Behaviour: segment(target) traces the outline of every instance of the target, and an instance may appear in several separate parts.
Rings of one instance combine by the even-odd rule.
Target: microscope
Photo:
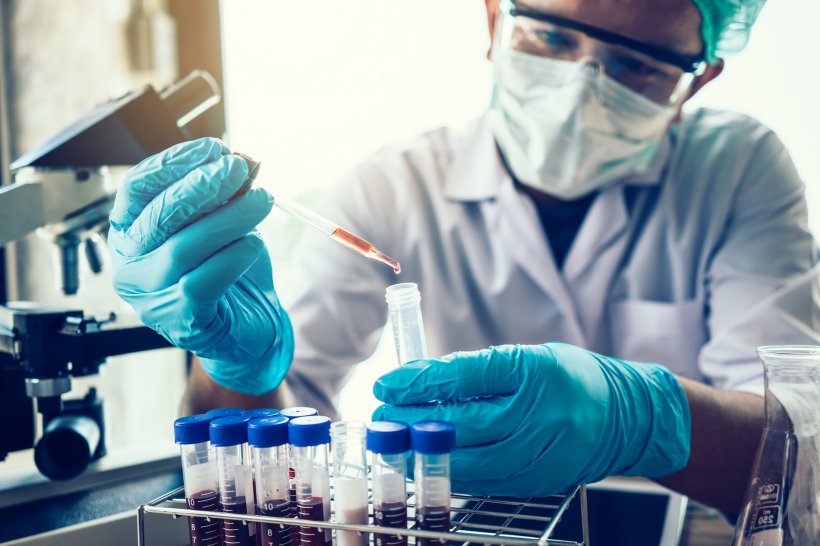
[[[196,71],[160,92],[149,85],[98,106],[42,144],[12,163],[13,184],[0,187],[0,247],[36,230],[57,245],[61,289],[67,295],[76,294],[79,288],[79,264],[82,246],[91,271],[98,274],[102,267],[96,240],[105,235],[116,192],[108,167],[134,164],[179,142],[206,135],[191,129],[221,101],[219,86],[208,72]],[[71,378],[97,374],[107,357],[171,346],[162,336],[142,325],[118,325],[114,313],[104,318],[89,317],[80,309],[52,307],[30,302],[17,302],[0,305],[0,418],[5,424],[0,440],[0,462],[11,452],[34,448],[35,463],[42,474],[54,480],[70,479],[82,473],[89,463],[106,454],[102,402],[92,387],[82,399],[63,400],[63,395],[71,391]],[[37,439],[39,413],[42,435]]]

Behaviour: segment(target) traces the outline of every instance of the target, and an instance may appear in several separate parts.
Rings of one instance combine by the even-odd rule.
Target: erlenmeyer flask
[[[742,514],[738,522],[733,542],[733,546],[769,546],[820,545],[820,346],[770,346],[757,349],[765,371],[765,391],[766,423]]]

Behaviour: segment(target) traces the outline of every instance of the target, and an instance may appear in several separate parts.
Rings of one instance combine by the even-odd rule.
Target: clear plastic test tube
[[[372,452],[372,490],[374,509],[374,524],[380,526],[407,529],[406,469],[408,453],[410,449],[410,430],[406,423],[391,421],[373,422],[367,426],[367,449]],[[375,534],[375,546],[406,546],[408,537],[401,535]]]
[[[204,414],[197,414],[175,420],[174,425],[175,442],[180,445],[184,487],[187,507],[194,510],[219,511],[217,469],[211,454],[209,439],[209,430],[210,418]],[[190,545],[195,546],[219,546],[221,539],[221,520],[215,519],[208,520],[204,517],[188,517],[189,525]]]
[[[247,417],[252,421],[256,419],[267,417],[271,417],[280,415],[279,410],[272,408],[257,408],[243,411],[243,415]],[[250,464],[254,473],[254,498],[256,495],[256,484],[255,469],[253,464],[253,460],[249,445],[247,454],[246,455],[248,461],[250,461]]]
[[[398,361],[400,366],[410,361],[426,358],[428,353],[420,304],[421,297],[417,285],[413,283],[399,283],[388,287],[385,293]]]
[[[289,476],[290,492],[291,514],[293,518],[298,518],[298,508],[296,500],[295,477],[295,467],[293,459],[293,450],[289,445],[288,450]],[[283,408],[279,413],[289,419],[294,419],[299,417],[314,416],[318,415],[318,411],[314,408],[310,407],[297,407]],[[298,545],[300,541],[299,526],[295,525],[291,526],[292,540],[294,545]]]
[[[300,520],[327,521],[330,516],[330,499],[328,453],[330,438],[330,418],[322,416],[299,417],[290,421],[288,430],[290,446],[293,451],[295,467],[296,496]],[[299,526],[300,546],[331,546],[331,530],[307,526]]]
[[[290,518],[291,514],[289,495],[289,469],[287,456],[288,432],[288,419],[280,415],[255,419],[248,424],[248,441],[252,455],[255,481],[256,513],[260,515]],[[258,546],[290,546],[292,542],[291,526],[260,522],[258,530],[259,537]]]
[[[331,424],[331,449],[333,456],[335,520],[340,523],[359,524],[364,525],[368,524],[368,508],[367,465],[365,446],[366,427],[362,422],[342,421]],[[366,546],[369,542],[369,534],[350,531],[338,530],[336,536],[336,546]]]
[[[455,446],[455,431],[451,422],[430,420],[420,421],[411,426],[411,441],[415,456],[414,476],[416,489],[416,520],[420,529],[438,532],[448,532],[450,527],[450,453]],[[434,546],[438,541],[419,538],[417,542],[420,546]]]
[[[252,472],[250,462],[246,459],[248,434],[247,429],[249,418],[241,414],[224,417],[213,420],[210,425],[210,440],[213,446],[216,458],[219,489],[220,507],[223,512],[242,514],[255,514]],[[255,541],[255,524],[231,520],[223,520],[222,531],[223,545],[252,546]]]

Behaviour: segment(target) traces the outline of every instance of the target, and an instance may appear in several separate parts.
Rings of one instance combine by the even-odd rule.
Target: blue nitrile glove
[[[662,476],[684,468],[689,456],[690,422],[688,403],[680,384],[669,371],[659,365],[630,363],[605,357],[571,345],[554,343],[534,346],[501,346],[475,352],[457,352],[440,359],[419,360],[405,365],[381,377],[374,386],[374,395],[385,403],[374,412],[373,419],[413,422],[423,419],[442,419],[455,423],[457,448],[451,458],[453,489],[459,493],[523,497],[551,495],[579,483],[592,483],[610,475]]]
[[[248,172],[247,164],[217,139],[205,138],[180,144],[145,160],[130,170],[118,192],[110,218],[108,242],[114,268],[114,286],[118,294],[131,305],[145,324],[154,329],[175,345],[199,356],[206,371],[217,383],[232,390],[257,395],[267,392],[278,386],[286,375],[293,353],[293,334],[288,316],[280,306],[273,284],[272,269],[266,248],[255,227],[271,210],[273,198],[263,189],[254,189],[235,201],[226,202],[243,184]]]

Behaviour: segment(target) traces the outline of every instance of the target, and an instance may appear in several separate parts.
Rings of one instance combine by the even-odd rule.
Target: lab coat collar
[[[457,201],[481,201],[497,197],[500,189],[511,182],[511,178],[499,154],[488,115],[486,114],[454,134],[453,157],[445,183],[444,192],[446,198]],[[649,186],[659,184],[671,152],[674,128],[666,135],[648,168],[642,172],[629,175],[618,184],[629,185]]]
[[[481,201],[497,197],[502,186],[511,183],[511,178],[499,154],[488,116],[486,114],[465,127],[455,135],[452,153],[453,157],[445,183],[444,194],[449,199],[459,201]]]
[[[665,168],[669,160],[674,136],[671,129],[665,136],[659,145],[658,149],[649,165],[644,171],[629,175],[620,182],[626,186],[650,186],[657,185],[661,182]]]

